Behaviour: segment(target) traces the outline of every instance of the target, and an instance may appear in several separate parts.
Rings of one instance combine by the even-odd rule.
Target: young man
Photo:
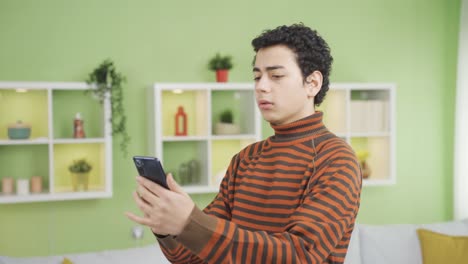
[[[353,151],[345,142],[327,130],[322,121],[322,112],[315,112],[315,106],[321,103],[328,89],[332,58],[327,44],[315,31],[301,25],[283,26],[265,32],[252,41],[256,54],[253,69],[257,104],[264,118],[270,123],[276,134],[263,141],[251,144],[233,157],[215,200],[202,211],[196,207],[191,199],[175,182],[172,175],[168,174],[169,191],[141,177],[137,178],[138,186],[134,198],[144,217],[126,213],[130,219],[151,228],[158,238],[159,243],[166,257],[173,263],[343,263],[359,206],[361,186],[361,171]]]

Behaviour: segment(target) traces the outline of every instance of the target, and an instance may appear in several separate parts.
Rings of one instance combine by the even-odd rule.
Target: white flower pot
[[[215,126],[215,134],[221,135],[232,134],[238,134],[240,133],[240,129],[238,125],[237,124],[225,123],[217,123]]]

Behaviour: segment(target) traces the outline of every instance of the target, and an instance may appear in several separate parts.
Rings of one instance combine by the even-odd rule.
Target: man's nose
[[[255,84],[255,88],[257,92],[268,92],[270,90],[270,86],[267,78],[261,77],[260,77]]]

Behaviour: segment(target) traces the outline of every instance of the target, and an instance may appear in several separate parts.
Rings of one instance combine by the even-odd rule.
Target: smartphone
[[[169,189],[166,179],[166,174],[163,169],[161,163],[158,158],[154,157],[144,156],[134,156],[133,159],[139,175],[144,177],[162,186],[167,189]]]

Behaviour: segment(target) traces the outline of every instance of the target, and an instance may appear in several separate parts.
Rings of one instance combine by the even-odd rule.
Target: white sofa
[[[461,221],[454,221],[441,223],[425,224],[378,225],[370,225],[358,224],[353,232],[346,259],[345,264],[422,264],[422,258],[419,240],[416,231],[418,228],[422,228],[449,235],[468,236],[468,219]]]
[[[346,259],[345,264],[422,264],[422,260],[419,243],[416,231],[417,228],[423,228],[450,235],[463,235],[468,236],[468,219],[465,220],[441,223],[427,224],[418,225],[414,224],[390,225],[371,225],[357,224],[352,236]],[[65,257],[69,259],[75,264],[142,264],[162,264],[169,263],[165,258],[158,245],[154,244],[146,246],[119,250],[112,250],[88,253],[74,254],[65,254],[57,256],[21,258],[5,257],[0,256],[0,264],[60,264]]]
[[[127,249],[102,251],[76,254],[66,254],[54,256],[42,257],[37,257],[17,258],[0,256],[0,264],[61,264],[65,257],[67,258],[75,264],[151,264],[164,264],[169,263],[156,243],[146,246],[138,247]]]

